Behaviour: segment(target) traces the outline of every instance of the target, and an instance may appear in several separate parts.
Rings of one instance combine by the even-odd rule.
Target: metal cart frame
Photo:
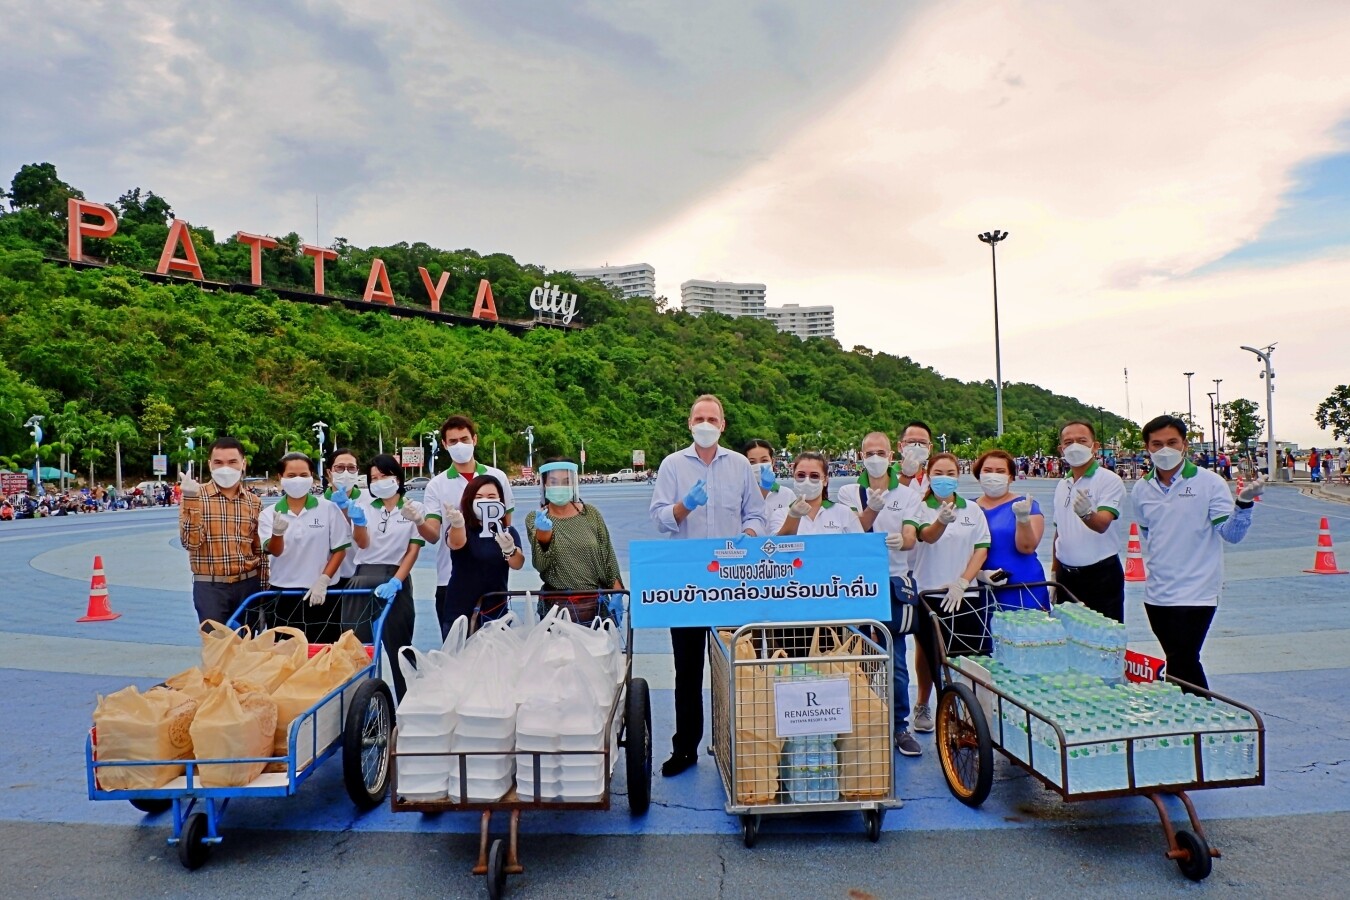
[[[388,747],[394,724],[394,706],[391,692],[380,676],[383,655],[381,644],[383,625],[391,604],[372,600],[380,605],[372,626],[371,662],[291,722],[286,756],[221,759],[191,759],[126,762],[97,760],[97,734],[92,727],[85,740],[86,782],[90,800],[124,800],[148,815],[173,810],[173,830],[167,844],[176,847],[182,866],[193,871],[206,862],[212,848],[223,841],[218,827],[230,800],[235,798],[286,797],[295,794],[321,764],[342,750],[345,787],[354,803],[364,811],[381,803],[389,782]],[[99,785],[98,772],[101,768],[183,765],[187,771],[166,785],[151,789],[105,790]],[[264,772],[246,786],[203,787],[196,772],[201,765],[259,763],[285,766],[285,772]],[[303,595],[303,590],[266,590],[247,597],[226,625],[239,629],[251,608],[278,597]],[[329,590],[328,597],[374,595],[371,589]]]
[[[441,813],[446,812],[481,812],[479,852],[471,874],[485,876],[488,896],[495,899],[504,895],[506,876],[525,872],[519,857],[519,821],[523,810],[609,810],[612,802],[611,784],[618,746],[624,749],[630,811],[633,816],[644,815],[649,808],[652,771],[652,732],[649,688],[645,679],[633,677],[633,635],[626,589],[570,592],[522,591],[498,592],[482,596],[472,618],[475,629],[482,620],[483,611],[502,607],[512,598],[539,599],[551,604],[568,605],[568,597],[600,595],[602,613],[611,615],[620,623],[625,660],[624,680],[606,715],[603,747],[598,750],[513,751],[518,767],[523,763],[533,768],[534,796],[520,797],[515,786],[498,800],[478,801],[467,798],[467,764],[470,757],[500,757],[509,754],[499,751],[461,751],[402,753],[397,751],[397,730],[390,741],[390,807],[393,812]],[[602,795],[595,801],[544,800],[540,794],[542,763],[566,758],[588,757],[602,759],[605,775]],[[445,758],[458,766],[459,795],[441,800],[406,800],[399,795],[397,780],[399,758]],[[491,818],[497,812],[510,813],[508,838],[491,839]],[[603,602],[618,597],[618,606]],[[616,747],[613,736],[619,734]]]
[[[1147,797],[1156,807],[1167,844],[1165,857],[1176,862],[1183,875],[1197,882],[1209,876],[1214,858],[1222,857],[1219,849],[1210,845],[1188,791],[1265,784],[1265,724],[1257,710],[1230,698],[1169,676],[1167,680],[1196,696],[1225,703],[1252,716],[1252,727],[1199,731],[1183,730],[1137,738],[1123,738],[1128,786],[1124,789],[1087,792],[1073,791],[1070,782],[1069,753],[1073,748],[1100,744],[1100,739],[1069,742],[1060,723],[1022,704],[997,687],[993,681],[962,667],[949,656],[940,616],[933,604],[945,591],[921,591],[938,636],[940,691],[936,717],[936,740],[940,761],[950,791],[964,804],[977,808],[987,798],[992,786],[994,749],[1068,802],[1138,796]],[[1194,750],[1196,779],[1182,783],[1137,785],[1135,769],[1136,741],[1162,737],[1191,738]],[[1205,778],[1205,762],[1200,734],[1256,734],[1256,776],[1247,778],[1217,780]],[[1058,783],[1007,749],[1004,732],[1005,710],[1023,719],[1029,734],[1033,724],[1053,732],[1059,749]],[[1175,828],[1161,798],[1172,795],[1184,805],[1192,831]],[[1055,587],[1056,601],[1077,600],[1067,589],[1053,581],[1008,584],[1001,589]],[[995,710],[995,729],[984,712],[986,700]],[[998,609],[997,593],[983,589],[993,610]]]
[[[726,812],[741,817],[743,843],[748,849],[756,845],[763,816],[825,812],[862,812],[866,836],[870,842],[878,842],[886,810],[904,805],[895,795],[895,775],[892,745],[894,732],[893,659],[889,630],[880,622],[872,620],[834,620],[826,621],[747,624],[734,629],[709,628],[707,649],[711,671],[712,699],[712,749],[727,797]],[[790,671],[795,665],[815,661],[856,665],[885,709],[884,754],[879,754],[885,773],[884,796],[869,799],[791,802],[785,797],[789,789],[781,783],[773,802],[740,803],[741,786],[737,781],[737,758],[743,751],[740,738],[733,739],[738,719],[736,673],[746,667],[768,668],[768,684],[836,678],[845,676]],[[771,656],[775,644],[800,643],[804,633],[816,635],[824,631],[861,639],[866,652],[860,654]],[[736,643],[747,637],[758,647],[756,659],[735,659]],[[730,639],[723,643],[718,631],[730,631]],[[851,685],[855,715],[859,697]]]

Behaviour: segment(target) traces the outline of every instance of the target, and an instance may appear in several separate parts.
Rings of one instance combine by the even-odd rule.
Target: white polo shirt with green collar
[[[884,534],[901,533],[906,520],[916,519],[918,507],[922,501],[922,496],[914,491],[911,485],[901,484],[897,470],[893,467],[890,473],[886,496],[886,505],[876,515],[870,532]],[[865,493],[870,494],[869,479],[865,472],[855,481],[851,481],[840,488],[837,497],[837,503],[850,507],[859,518],[866,508]],[[902,577],[908,574],[912,566],[912,551],[888,549],[889,575]]]
[[[404,498],[400,496],[395,504],[388,505],[383,499],[364,497],[362,503],[367,520],[368,547],[362,548],[358,547],[347,555],[354,560],[354,565],[399,565],[410,545],[424,546],[425,542],[419,533],[415,524],[401,515],[400,511],[404,504]]]
[[[290,520],[283,538],[283,552],[270,560],[270,584],[277,588],[308,589],[325,569],[332,552],[351,548],[351,525],[340,509],[329,500],[311,494],[306,497],[305,506],[298,515],[291,513],[285,496],[270,509]],[[259,520],[259,536],[264,545],[272,536],[273,514],[266,506]]]
[[[1159,606],[1217,606],[1223,579],[1223,555],[1221,531],[1228,525],[1243,525],[1230,540],[1237,542],[1245,532],[1245,522],[1228,523],[1234,515],[1235,504],[1227,483],[1218,474],[1186,461],[1174,477],[1171,486],[1164,486],[1151,469],[1136,485],[1133,492],[1134,513],[1144,535],[1148,576],[1145,582],[1145,603]],[[1250,518],[1248,510],[1238,510],[1237,517]]]
[[[934,590],[952,582],[963,574],[975,550],[989,548],[991,539],[987,521],[982,508],[958,495],[954,495],[956,517],[954,522],[947,525],[941,537],[933,544],[919,542],[911,553],[915,582],[919,591]],[[937,520],[941,501],[935,496],[930,496],[916,507],[914,516],[906,521],[920,533]]]
[[[850,507],[824,499],[814,518],[805,515],[798,522],[797,535],[862,533],[862,528],[857,516]],[[788,509],[785,505],[771,512],[768,519],[769,534],[776,536],[788,517]]]
[[[426,488],[423,501],[427,517],[443,523],[446,509],[459,509],[468,481],[480,475],[492,475],[501,485],[504,502],[509,512],[514,510],[514,499],[510,480],[502,470],[477,462],[475,473],[466,477],[453,467],[434,476]],[[438,551],[436,563],[438,587],[449,583],[452,568],[451,553],[446,536],[446,530],[443,525],[438,543]]]
[[[1070,469],[1056,486],[1053,508],[1055,528],[1054,555],[1062,564],[1076,568],[1090,565],[1119,554],[1119,522],[1126,495],[1124,484],[1114,472],[1094,460],[1080,479],[1074,479]],[[1073,507],[1075,496],[1080,489],[1087,492],[1095,511],[1109,511],[1114,518],[1104,533],[1099,533],[1090,528],[1075,513]]]
[[[776,510],[785,509],[796,500],[794,492],[775,483],[764,495],[766,521]]]

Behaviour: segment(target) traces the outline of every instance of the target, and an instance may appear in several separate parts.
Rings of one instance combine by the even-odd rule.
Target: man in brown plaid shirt
[[[266,578],[265,558],[259,536],[258,524],[262,509],[261,499],[241,485],[246,463],[243,446],[233,437],[221,437],[211,445],[208,464],[212,479],[204,485],[188,476],[180,476],[183,497],[179,520],[181,542],[188,551],[193,578],[193,599],[200,623],[208,620],[227,621],[246,597],[263,589]],[[273,524],[273,535],[285,530],[287,523],[283,519]]]

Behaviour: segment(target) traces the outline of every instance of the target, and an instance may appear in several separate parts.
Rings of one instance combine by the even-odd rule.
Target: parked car
[[[646,472],[637,472],[632,468],[624,468],[605,477],[610,483],[616,483],[622,481],[638,481],[645,477]]]
[[[424,476],[417,476],[412,478],[405,480],[404,485],[405,490],[410,491],[424,491],[429,484],[430,479]]]

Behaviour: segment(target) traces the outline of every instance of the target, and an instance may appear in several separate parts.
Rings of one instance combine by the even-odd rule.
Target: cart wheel
[[[188,870],[196,870],[204,864],[209,856],[210,846],[202,841],[207,835],[207,815],[203,812],[195,812],[188,816],[184,821],[178,844],[178,853],[181,865]]]
[[[743,815],[741,818],[742,823],[743,843],[747,849],[752,849],[756,845],[759,832],[760,820],[760,816],[756,815]]]
[[[976,702],[972,691],[964,684],[950,684],[942,689],[937,710],[936,739],[941,765],[950,791],[960,802],[976,808],[985,801],[992,787],[993,765],[992,743],[983,710]]]
[[[652,772],[652,735],[649,687],[645,679],[634,678],[629,683],[625,715],[625,761],[630,811],[632,815],[643,815],[648,811],[650,804]]]
[[[382,802],[386,794],[389,778],[389,747],[394,715],[390,690],[382,680],[372,678],[364,681],[357,689],[348,710],[343,737],[343,772],[346,789],[355,805],[363,810],[371,809]]]
[[[172,807],[172,801],[165,799],[141,798],[136,798],[129,801],[134,808],[144,813],[151,815],[159,814],[168,810]]]
[[[1187,830],[1178,830],[1175,835],[1176,842],[1178,849],[1185,851],[1187,855],[1176,860],[1180,871],[1190,880],[1198,882],[1208,877],[1212,870],[1212,859],[1210,853],[1210,848],[1204,838]]]
[[[506,877],[505,868],[505,856],[506,852],[503,839],[497,838],[491,845],[489,852],[487,870],[485,874],[488,897],[492,900],[496,900],[504,896],[505,881]]]
[[[884,809],[863,810],[863,816],[865,828],[865,832],[868,840],[873,843],[877,843],[880,839],[885,811]]]

